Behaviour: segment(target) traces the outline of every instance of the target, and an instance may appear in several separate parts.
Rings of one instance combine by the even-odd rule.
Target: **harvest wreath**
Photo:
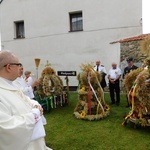
[[[78,74],[77,78],[79,82],[78,91],[78,96],[79,100],[74,110],[74,115],[76,118],[88,120],[98,120],[107,117],[109,114],[109,107],[106,103],[104,99],[104,94],[103,89],[102,89],[100,84],[101,78],[101,74],[94,70],[91,64],[82,64],[81,67],[82,72]]]
[[[129,122],[133,122],[135,125],[146,126],[150,126],[150,86],[150,37],[147,37],[141,44],[141,50],[143,50],[143,52],[147,54],[148,57],[144,60],[142,67],[136,70],[132,71],[125,77],[124,82],[125,83],[126,91],[128,91],[128,99],[131,105],[131,109],[129,113],[127,114],[123,123],[121,124],[125,125]]]
[[[49,107],[53,108],[55,107],[58,105],[63,106],[64,104],[68,104],[68,91],[64,91],[63,87],[63,83],[60,77],[57,75],[56,74],[55,70],[51,67],[50,66],[46,66],[43,70],[39,79],[39,84],[35,92],[35,96],[37,100],[41,103],[45,103],[45,105],[50,105],[46,107],[49,108]]]

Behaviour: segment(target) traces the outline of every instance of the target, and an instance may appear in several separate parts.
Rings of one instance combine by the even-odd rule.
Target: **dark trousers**
[[[106,82],[105,78],[106,74],[104,73],[100,74],[102,75],[102,79],[100,83],[103,90],[104,90],[104,89],[106,86]]]
[[[118,103],[119,105],[120,101],[120,87],[119,80],[116,80],[115,83],[113,83],[109,82],[109,84],[110,96],[112,103],[115,103],[115,92],[116,94],[116,103]]]

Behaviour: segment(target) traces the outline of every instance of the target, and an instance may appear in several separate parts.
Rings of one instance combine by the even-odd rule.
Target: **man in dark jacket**
[[[127,74],[130,73],[131,70],[136,70],[138,67],[134,65],[133,60],[133,59],[134,58],[130,57],[126,60],[128,64],[128,66],[124,68],[123,76],[123,80]],[[127,107],[131,106],[129,105],[128,96],[127,97]]]
[[[124,80],[125,75],[129,73],[131,70],[136,70],[138,67],[133,64],[133,58],[131,57],[127,59],[128,66],[124,68],[123,78]]]

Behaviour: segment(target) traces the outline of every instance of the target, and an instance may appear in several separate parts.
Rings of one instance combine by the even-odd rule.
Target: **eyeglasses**
[[[19,67],[22,67],[22,64],[20,63],[9,63],[9,65],[15,65]],[[8,64],[5,64],[7,65],[4,65],[5,68]]]

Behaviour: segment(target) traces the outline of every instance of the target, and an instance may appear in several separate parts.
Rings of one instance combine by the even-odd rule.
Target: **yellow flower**
[[[111,110],[110,109],[109,105],[105,105],[104,108],[104,110],[109,111],[107,110]]]
[[[82,87],[81,91],[85,91],[85,87]]]
[[[87,113],[83,110],[81,114],[80,113],[80,118],[84,118],[86,114]]]

